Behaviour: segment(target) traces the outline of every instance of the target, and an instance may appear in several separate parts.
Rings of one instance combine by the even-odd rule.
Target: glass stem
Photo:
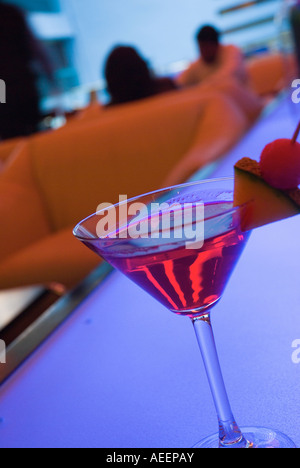
[[[209,382],[219,421],[219,444],[220,448],[237,447],[244,448],[249,445],[239,428],[233,416],[223,378],[218,356],[209,312],[209,314],[199,317],[192,320],[201,352]]]

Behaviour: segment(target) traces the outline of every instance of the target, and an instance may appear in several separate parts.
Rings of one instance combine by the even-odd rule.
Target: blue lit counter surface
[[[31,355],[3,384],[0,391],[0,447],[93,447],[116,448],[190,448],[199,440],[217,431],[217,423],[213,403],[192,326],[189,320],[172,314],[121,274],[114,272],[77,304],[72,314]],[[299,416],[300,404],[299,384],[300,372],[300,241],[300,216],[255,230],[230,281],[223,298],[215,308],[212,317],[221,362],[234,413],[240,426],[251,425],[272,427],[288,434],[300,448]],[[242,156],[252,156],[251,152],[292,127],[281,123],[280,113],[275,112],[256,125],[246,137],[216,171],[217,175],[228,175],[233,163]]]

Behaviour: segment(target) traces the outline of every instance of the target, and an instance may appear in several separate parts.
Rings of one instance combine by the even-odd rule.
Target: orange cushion
[[[73,287],[78,283],[84,279],[101,261],[99,257],[78,241],[72,234],[72,227],[69,228],[52,235],[46,237],[11,256],[0,264],[0,289],[25,286],[28,285],[48,285],[55,281],[69,288]]]
[[[24,143],[19,149],[18,153],[5,169],[0,178],[0,213],[1,219],[0,242],[0,259],[1,261],[13,253],[49,234],[50,230],[49,223],[45,213],[45,209],[42,203],[33,179],[30,166],[30,160],[27,143]]]
[[[197,134],[192,142],[189,150],[179,162],[169,172],[164,182],[164,186],[172,186],[186,181],[198,171],[206,165],[215,161],[221,156],[226,154],[229,150],[245,132],[249,125],[249,120],[245,112],[236,104],[234,100],[224,94],[219,94],[215,92],[210,97],[205,108],[202,119],[199,120],[199,125]]]
[[[78,113],[75,117],[72,122],[72,124],[75,124],[81,122],[90,121],[94,119],[98,119],[101,115],[102,112],[105,112],[105,110],[101,105],[101,104],[97,102],[91,104],[85,108],[78,112]]]
[[[78,127],[66,126],[63,131],[37,137],[31,140],[31,146],[35,172],[49,209],[53,226],[55,230],[74,224],[96,211],[98,205],[105,202],[114,203],[118,201],[119,194],[133,196],[162,187],[164,178],[170,170],[186,152],[194,138],[207,98],[178,92],[175,98],[173,93],[160,97],[142,101],[138,103],[121,106],[103,111],[100,118]]]
[[[25,141],[24,138],[17,138],[13,139],[7,140],[1,142],[0,140],[0,161],[4,162],[5,161],[9,158],[16,148],[18,148],[19,144]]]
[[[251,87],[261,96],[269,94],[277,93],[283,89],[284,87],[296,73],[296,65],[294,57],[291,55],[287,56],[277,53],[267,54],[250,59],[247,66],[250,80]]]

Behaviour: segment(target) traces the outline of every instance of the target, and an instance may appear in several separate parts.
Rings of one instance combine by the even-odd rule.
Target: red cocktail
[[[211,325],[211,310],[219,300],[251,233],[243,231],[244,219],[248,212],[248,206],[233,207],[233,179],[218,179],[187,184],[147,194],[116,205],[110,205],[85,220],[75,228],[74,233],[78,239],[148,292],[171,311],[191,318],[203,358],[218,417],[219,433],[197,444],[195,448],[295,448],[293,442],[283,434],[266,428],[248,428],[240,429],[233,416],[222,376]]]
[[[179,314],[193,317],[203,313],[220,299],[237,261],[249,237],[249,233],[242,232],[239,223],[224,233],[220,233],[209,238],[206,238],[202,248],[198,249],[187,249],[185,243],[181,241],[177,247],[171,249],[163,245],[154,251],[150,248],[139,256],[134,249],[133,255],[128,254],[128,249],[122,252],[122,243],[113,247],[113,240],[109,250],[107,243],[106,250],[103,254],[106,260],[145,290],[170,310]],[[230,212],[229,216],[233,216],[231,203],[205,204],[205,216],[209,218],[209,212],[215,212],[214,208],[218,207],[218,212]]]

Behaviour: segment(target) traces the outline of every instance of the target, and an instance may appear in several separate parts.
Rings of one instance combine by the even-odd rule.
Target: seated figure
[[[220,33],[213,27],[208,25],[201,28],[197,34],[196,38],[200,54],[200,57],[194,62],[181,74],[177,78],[177,84],[181,87],[186,87],[196,85],[208,81],[216,81],[220,82],[223,79],[233,78],[244,85],[248,83],[248,79],[242,51],[237,47],[233,45],[223,45],[220,41]]]
[[[109,106],[135,101],[149,97],[178,88],[171,78],[158,78],[153,75],[146,62],[133,47],[125,46],[116,46],[109,55],[105,67],[105,75],[107,86],[107,90],[110,96]]]

